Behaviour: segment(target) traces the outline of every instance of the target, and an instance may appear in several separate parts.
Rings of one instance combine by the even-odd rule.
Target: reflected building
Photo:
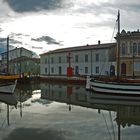
[[[84,87],[77,85],[63,84],[46,83],[42,83],[41,86],[41,98],[58,102],[65,103],[70,105],[74,105],[81,106],[93,109],[97,109],[98,113],[100,113],[103,111],[114,112],[116,113],[116,117],[112,120],[115,120],[117,124],[123,127],[134,125],[140,125],[140,98],[136,97],[134,97],[133,96],[132,101],[130,97],[124,97],[114,96],[114,97],[111,95],[105,97],[105,95],[100,94],[86,91]]]
[[[60,84],[46,83],[42,83],[41,86],[41,98],[45,99],[54,100],[59,102],[63,102],[69,104],[78,104],[82,106],[85,104],[87,104],[87,97],[85,93],[85,89],[83,85],[83,87],[79,85],[64,84]]]

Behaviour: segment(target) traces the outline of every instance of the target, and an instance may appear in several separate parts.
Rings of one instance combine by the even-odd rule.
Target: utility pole
[[[120,13],[118,10],[118,19],[117,20],[118,24],[118,28],[117,41],[117,79],[119,79],[120,75]]]
[[[20,66],[19,73],[21,77],[22,68],[21,59],[22,61],[21,57],[22,53],[22,48],[20,48]]]
[[[71,54],[69,51],[67,58],[69,66],[70,68],[71,66],[71,57],[72,59]]]
[[[7,38],[7,74],[9,74],[9,35]]]

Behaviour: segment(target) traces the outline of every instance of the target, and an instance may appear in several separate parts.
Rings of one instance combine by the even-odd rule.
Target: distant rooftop
[[[124,29],[122,30],[120,35],[122,36],[120,37],[127,36],[127,37],[130,36],[140,36],[140,32],[139,29],[136,31],[131,31],[133,32],[129,31],[125,31]]]
[[[99,44],[91,45],[87,44],[87,45],[72,47],[66,48],[58,49],[44,53],[40,55],[40,56],[48,54],[61,53],[66,52],[79,51],[93,49],[102,49],[114,47],[116,46],[116,43],[107,43],[101,44],[99,40],[98,43]]]

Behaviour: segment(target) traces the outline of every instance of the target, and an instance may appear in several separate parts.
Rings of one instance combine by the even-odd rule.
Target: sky
[[[34,51],[37,55],[53,50],[63,48],[79,46],[89,44],[97,44],[99,39],[102,43],[106,43],[115,42],[114,37],[116,33],[117,29],[116,22],[118,10],[120,10],[120,16],[121,30],[124,29],[127,31],[135,31],[139,29],[140,21],[140,0],[93,0],[0,0],[0,52],[4,51],[6,47],[6,39],[8,35],[10,39],[9,42],[11,50],[16,47],[24,47],[27,49]]]

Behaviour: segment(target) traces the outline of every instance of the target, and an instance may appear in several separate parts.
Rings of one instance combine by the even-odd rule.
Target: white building
[[[59,49],[45,53],[40,55],[40,74],[43,75],[67,75],[67,69],[68,67],[72,67],[73,71],[73,75],[92,75],[90,74],[97,75],[103,75],[110,74],[110,68],[113,68],[114,71],[112,72],[115,72],[116,50],[116,43],[114,43],[100,44],[100,40],[97,45],[89,45],[74,47]]]

